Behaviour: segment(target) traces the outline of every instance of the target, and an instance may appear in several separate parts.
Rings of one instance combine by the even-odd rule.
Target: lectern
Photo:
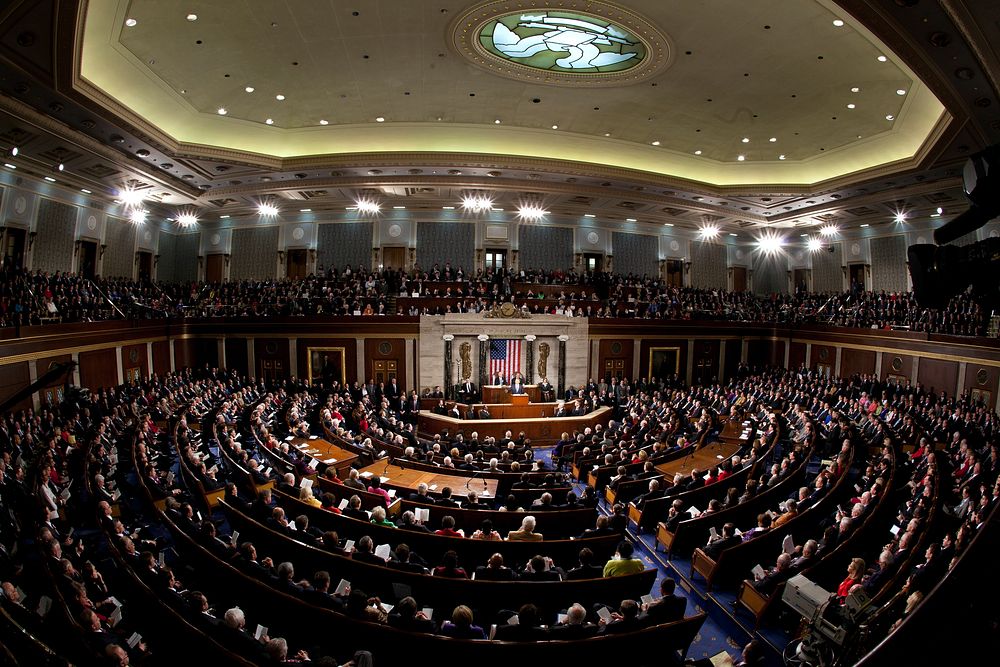
[[[525,406],[529,405],[529,396],[525,394],[515,394],[511,396],[511,405],[516,406]]]

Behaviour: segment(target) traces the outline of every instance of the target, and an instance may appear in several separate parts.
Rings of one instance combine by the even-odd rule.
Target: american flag
[[[514,374],[520,372],[521,339],[492,339],[490,353],[490,376],[500,374],[509,382]]]

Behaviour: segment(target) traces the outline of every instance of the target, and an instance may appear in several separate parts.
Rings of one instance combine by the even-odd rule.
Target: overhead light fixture
[[[876,58],[878,62],[883,62],[881,63],[887,62],[888,58],[884,55],[880,55]]]
[[[941,216],[943,212],[943,208],[942,207],[938,207],[935,212],[930,215],[930,217],[934,218],[939,217]]]
[[[366,199],[361,199],[356,202],[356,210],[361,213],[368,214],[378,214],[381,210],[381,206],[377,201]]]
[[[442,206],[442,209],[445,210],[453,210],[456,208],[453,206]]]
[[[629,222],[637,222],[637,219],[633,218],[626,218],[626,221]]]
[[[849,103],[846,105],[848,109],[855,109],[856,107],[857,106],[853,103]]]
[[[217,113],[220,115],[226,115],[228,112],[226,108],[222,107],[221,107],[217,109]]]
[[[838,228],[833,225],[827,225],[820,228],[820,234],[827,237],[832,236],[838,233]]]
[[[551,129],[556,130],[557,130],[559,126],[554,124],[554,125],[551,126]]]
[[[130,17],[125,20],[125,25],[128,27],[133,27],[138,24],[137,23],[137,19],[133,18]]]
[[[896,223],[902,223],[906,221],[907,217],[906,213],[902,211],[898,211],[893,218]]]
[[[584,214],[584,217],[589,218],[596,218],[596,215],[594,214]]]
[[[304,208],[299,210],[301,211],[299,212],[310,212],[313,210],[310,208]]]
[[[141,224],[145,222],[146,218],[148,212],[144,209],[140,208],[136,208],[130,212],[130,221],[135,224]]]
[[[778,254],[785,242],[785,238],[776,232],[766,231],[757,240],[757,247],[765,256],[772,256]]]
[[[231,217],[228,215],[219,215],[220,219],[227,219]]]
[[[283,101],[285,100],[285,96],[284,95],[279,93],[279,94],[276,95],[275,98],[277,101]]]
[[[661,142],[659,140],[655,140],[651,142],[651,145],[655,146],[659,146]]]
[[[177,223],[181,226],[186,227],[195,226],[198,222],[197,216],[194,212],[186,211],[177,216]]]
[[[885,116],[886,121],[890,121],[894,120],[894,115],[890,114],[889,114]]]
[[[270,217],[277,216],[280,210],[273,203],[267,202],[260,202],[257,207],[258,215],[265,217]]]
[[[860,87],[855,87],[857,86],[853,87],[849,90],[853,93],[857,93],[860,92]]]
[[[777,137],[770,137],[769,140],[769,142],[773,143],[777,142]]]
[[[274,119],[268,118],[264,122],[268,125],[273,125],[274,121],[272,120]]]
[[[245,88],[245,92],[249,93],[253,93],[255,90],[256,89],[252,86],[246,86]]]
[[[406,207],[404,206],[393,206],[393,209],[396,210],[405,210]]]
[[[328,120],[322,119],[319,122],[320,125],[325,126],[329,124]]]
[[[699,150],[695,150],[694,153],[696,155],[702,155],[702,150],[698,149]]]
[[[17,168],[16,165],[9,163],[4,163],[4,166],[10,169],[15,169]]]
[[[675,226],[674,225],[673,223],[664,223],[664,226],[671,227]]]
[[[523,204],[518,207],[517,213],[519,218],[530,221],[536,221],[542,218],[549,213],[539,205],[535,204]]]
[[[742,143],[748,143],[750,142],[750,138],[748,137],[743,137],[741,140]]]
[[[740,154],[740,155],[737,156],[737,160],[743,162],[741,161],[745,161],[745,155]]]
[[[191,13],[190,13],[186,16],[186,20],[187,20],[192,22],[197,21],[198,17],[197,14]]]
[[[44,176],[44,180],[54,183],[56,182],[56,179],[52,177],[48,176]]]
[[[462,204],[463,209],[477,213],[489,210],[492,208],[493,202],[487,195],[469,195],[463,197]]]
[[[807,241],[807,249],[812,252],[816,252],[822,249],[823,245],[821,240],[817,238],[809,238]]]
[[[10,153],[12,157],[16,157],[17,156],[19,152],[19,147],[15,146],[11,148]]]
[[[81,192],[87,194],[92,194],[92,192],[90,190],[86,189],[81,189]]]
[[[835,27],[843,27],[844,25],[844,21],[840,19],[836,19],[832,22]]]
[[[611,133],[604,133],[605,138],[606,137],[610,137],[611,135]]]
[[[498,125],[501,124],[501,120],[499,119],[495,119],[494,123]]]
[[[869,227],[869,224],[867,223],[865,223],[860,225],[860,228],[865,228]]]
[[[375,119],[376,122],[381,123],[385,121],[385,118],[381,116],[377,117]]]
[[[699,234],[702,240],[715,239],[719,234],[719,230],[717,226],[711,225],[705,225],[699,229]]]
[[[145,197],[145,193],[143,191],[128,187],[118,192],[118,196],[127,208],[137,207],[141,204]]]
[[[778,157],[778,159],[783,161],[784,160],[786,159],[786,155],[784,154],[780,154]]]
[[[902,96],[906,95],[906,92],[908,92],[904,89],[897,89],[896,92],[897,95]]]

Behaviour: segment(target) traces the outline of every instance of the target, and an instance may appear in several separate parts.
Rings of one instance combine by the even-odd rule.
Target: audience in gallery
[[[447,265],[426,271],[369,271],[363,267],[322,271],[303,279],[240,280],[218,284],[198,282],[172,283],[104,277],[92,280],[64,272],[19,271],[5,267],[0,295],[0,327],[115,319],[246,317],[433,315],[449,312],[482,312],[510,300],[527,312],[606,318],[812,323],[844,327],[884,329],[897,328],[923,332],[968,336],[985,336],[990,315],[977,300],[964,293],[953,298],[947,308],[939,310],[920,307],[910,293],[852,290],[841,293],[786,293],[758,296],[748,292],[669,286],[661,279],[643,276],[567,271],[478,271],[473,275]]]

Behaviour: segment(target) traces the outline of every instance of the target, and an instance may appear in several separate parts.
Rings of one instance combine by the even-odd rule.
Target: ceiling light
[[[905,212],[901,211],[895,214],[894,219],[895,223],[902,223],[906,221],[907,217]]]
[[[81,192],[87,194],[92,194],[92,192],[90,190],[86,189],[81,189]]]
[[[833,20],[833,25],[836,27],[840,27],[844,26],[844,21],[840,19],[837,19]]]
[[[246,86],[245,88],[245,92],[249,93],[253,93],[255,90],[256,89],[252,86]]]
[[[695,150],[694,153],[696,155],[700,155],[702,154],[702,150],[698,149],[699,150]]]
[[[729,235],[731,237],[736,237],[739,235],[736,233],[730,232]]]
[[[934,218],[939,217],[940,217],[943,212],[943,208],[942,207],[938,207],[935,213],[932,213],[930,217]]]
[[[268,125],[272,125],[274,121],[270,118],[266,118],[265,123]]]
[[[637,222],[637,219],[633,218],[626,218],[626,221],[629,222]]]
[[[611,133],[604,133],[605,138],[606,137],[610,137],[611,135]]]
[[[393,206],[393,209],[396,210],[405,210],[406,207],[404,206]]]
[[[889,114],[885,116],[886,121],[890,121],[894,120],[894,115],[890,114]]]
[[[125,205],[127,207],[137,207],[144,199],[145,195],[143,191],[138,190],[131,188],[126,188],[118,192],[118,196]]]
[[[285,96],[282,94],[277,94],[274,98],[278,101],[283,101],[285,100]]]
[[[786,155],[784,154],[780,154],[778,157],[778,159],[783,161],[784,160],[786,159]]]
[[[64,165],[63,163],[59,163],[57,167],[57,170],[61,172],[64,171]]]
[[[329,124],[329,121],[325,120],[326,119],[321,119],[319,122],[319,124],[325,126]]]
[[[869,224],[867,223],[865,223],[860,225],[860,228],[865,228],[869,227]]]
[[[777,254],[781,249],[785,241],[784,237],[774,232],[765,232],[762,236],[757,239],[757,245],[759,250],[764,254],[769,256]]]
[[[651,142],[651,145],[655,146],[659,146],[660,145],[660,141],[659,140],[655,140]]]
[[[144,209],[138,208],[132,211],[130,215],[130,221],[136,224],[140,224],[144,223],[148,212]]]
[[[750,138],[748,137],[744,137],[741,139],[742,143],[748,143],[750,142]]]
[[[385,118],[381,116],[377,117],[375,119],[376,122],[381,123],[385,121]]]
[[[133,18],[127,18],[125,21],[125,25],[128,27],[133,27],[137,24],[137,20]]]
[[[219,215],[220,219],[227,219],[231,216],[227,215]]]
[[[832,236],[838,233],[838,229],[835,225],[827,225],[820,228],[820,233],[824,236]]]
[[[15,169],[18,168],[14,165],[10,163],[4,163],[4,166],[10,169]]]
[[[12,157],[16,157],[17,156],[19,152],[19,148],[17,146],[13,146],[15,147],[12,147],[10,153]]]
[[[907,91],[904,89],[897,89],[896,92],[897,95],[901,96],[905,95]]]
[[[718,227],[711,225],[707,225],[700,228],[699,234],[703,240],[716,238],[719,234],[719,230]]]
[[[493,201],[488,196],[482,195],[469,195],[462,198],[462,208],[477,213],[492,209]]]
[[[589,218],[596,218],[596,215],[594,214],[584,214],[584,217]]]
[[[551,129],[556,130],[557,130],[559,126],[554,124],[554,125],[551,126]]]
[[[447,210],[453,210],[456,208],[453,206],[442,206],[442,209]]]
[[[812,252],[816,252],[822,249],[823,245],[821,240],[817,238],[811,238],[807,240],[807,249]]]
[[[44,179],[45,180],[49,182],[55,183],[56,181],[56,179],[52,177],[48,176],[45,176]]]
[[[378,214],[381,209],[381,205],[373,200],[363,199],[356,202],[357,209],[360,213],[371,214]]]
[[[877,61],[882,63],[887,62],[887,57],[884,55],[880,55],[877,57]]]
[[[853,103],[849,103],[846,105],[848,109],[855,109],[856,107],[857,106]]]
[[[743,162],[741,161],[745,161],[745,156],[741,154],[737,156],[737,160]]]
[[[501,124],[501,120],[499,119],[495,119],[494,123],[498,125]]]
[[[301,211],[299,212],[310,212],[313,210],[310,208],[304,208],[299,210]]]
[[[503,212],[504,210],[503,208],[495,207],[491,208],[491,211],[496,212]]]
[[[220,115],[226,115],[228,112],[226,108],[222,107],[221,107],[217,109],[217,113]]]
[[[186,20],[193,22],[197,20],[198,16],[194,13],[190,13],[186,16]]]
[[[277,207],[273,204],[269,202],[260,202],[257,207],[258,215],[265,217],[272,217],[278,215],[279,211]]]
[[[192,226],[197,224],[198,220],[197,216],[192,212],[185,212],[178,215],[177,219],[177,223],[182,226]]]
[[[674,225],[673,223],[664,223],[664,226],[671,227],[675,226]]]
[[[518,212],[518,217],[524,220],[535,221],[540,219],[549,213],[540,206],[532,204],[519,205]]]
[[[770,139],[769,137],[769,142],[774,143],[778,140],[777,139],[776,137],[771,137]]]

